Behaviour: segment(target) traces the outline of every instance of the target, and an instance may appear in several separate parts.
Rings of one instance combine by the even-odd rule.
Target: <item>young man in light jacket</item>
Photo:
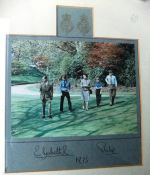
[[[117,84],[117,80],[115,75],[114,77],[112,70],[109,70],[109,74],[106,76],[105,80],[108,86],[109,90],[110,105],[112,106],[114,103],[114,101],[116,96]]]

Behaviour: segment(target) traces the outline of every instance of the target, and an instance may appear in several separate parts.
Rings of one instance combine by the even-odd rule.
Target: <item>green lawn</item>
[[[11,82],[13,85],[22,84],[36,83],[41,81],[41,79],[44,75],[44,74],[40,72],[40,71],[35,68],[30,68],[30,69],[23,73],[18,75],[12,75],[11,78]]]
[[[38,78],[40,77],[38,77],[34,76],[36,77],[32,77],[29,75],[22,75],[18,76],[13,76],[11,82],[12,80],[12,84],[16,85],[14,84],[21,84],[34,83],[39,82],[42,80]]]
[[[54,97],[52,104],[53,118],[51,119],[48,118],[44,119],[41,118],[41,102],[39,96],[18,95],[12,94],[11,106],[12,128],[12,136],[16,138],[21,138],[44,137],[81,136],[107,135],[108,134],[121,134],[138,133],[137,125],[136,104],[136,96],[126,93],[125,96],[117,96],[116,103],[113,107],[108,105],[109,100],[107,95],[102,96],[102,101],[101,106],[97,108],[95,101],[95,97],[93,94],[90,99],[89,110],[84,112],[81,108],[81,103],[80,96],[73,96],[72,98],[73,112],[71,113],[68,112],[66,98],[65,101],[64,108],[64,112],[62,115],[59,111],[60,96]]]

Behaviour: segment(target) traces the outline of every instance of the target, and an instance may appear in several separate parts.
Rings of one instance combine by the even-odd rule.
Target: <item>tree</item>
[[[44,56],[36,56],[32,58],[32,61],[37,68],[40,69],[46,69],[48,66],[48,57]]]
[[[16,60],[13,60],[12,63],[12,68],[11,69],[12,75],[18,75],[24,73],[26,71],[27,67],[24,62],[23,62],[19,60],[20,61]]]
[[[60,41],[54,44],[57,49],[57,53],[59,53],[59,57],[60,59],[59,63],[60,71],[62,74],[64,73],[68,75],[69,77],[76,78],[78,79],[82,74],[85,69],[86,69],[87,65],[87,61],[89,48],[90,43],[81,41],[68,41],[62,42],[64,41]]]
[[[94,44],[89,53],[89,57],[88,62],[89,66],[93,68],[96,67],[100,67],[104,69],[110,69],[118,71],[119,68],[120,70],[120,64],[123,64],[123,58],[124,50],[116,45],[117,44],[109,43],[94,43]]]
[[[95,75],[96,73],[96,69],[100,68],[101,72],[99,75],[104,79],[104,78],[108,72],[109,69],[113,70],[113,72],[117,75],[118,83],[122,85],[129,86],[135,86],[136,84],[135,65],[135,55],[134,46],[133,44],[129,44],[123,43],[123,44],[103,43],[94,43],[94,44],[89,53],[89,57],[88,61],[89,67],[93,68],[92,73],[92,75],[95,69]]]
[[[135,55],[134,44],[119,44],[119,48],[120,47],[125,50],[123,57],[125,61],[124,65],[122,67],[122,71],[120,73],[119,78],[121,83],[126,86],[130,86],[131,87],[136,86],[136,75],[135,60]]]

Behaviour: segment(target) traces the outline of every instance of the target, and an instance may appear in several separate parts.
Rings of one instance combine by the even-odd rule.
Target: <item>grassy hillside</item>
[[[12,85],[25,84],[36,83],[42,80],[40,79],[45,75],[38,70],[39,69],[34,68],[30,68],[30,69],[21,74],[17,75],[12,75],[11,77],[11,81]]]

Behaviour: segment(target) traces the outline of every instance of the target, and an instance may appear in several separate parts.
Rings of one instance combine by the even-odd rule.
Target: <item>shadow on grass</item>
[[[97,108],[95,104],[95,98],[91,98],[90,104],[90,108],[87,112],[80,109],[81,108],[80,101],[79,97],[74,97],[72,100],[73,105],[73,109],[74,109],[72,113],[66,113],[60,114],[59,109],[59,97],[55,97],[52,103],[53,116],[52,120],[47,118],[43,120],[41,117],[41,101],[37,98],[29,100],[29,99],[25,100],[21,98],[16,99],[12,105],[12,137],[23,137],[27,138],[34,137],[44,137],[45,135],[54,136],[72,136],[70,135],[79,136],[84,136],[97,135],[100,133],[104,134],[108,132],[109,129],[113,133],[118,132],[122,133],[123,132],[127,132],[131,133],[137,131],[136,111],[135,106],[136,101],[135,97],[129,96],[131,97],[126,96],[122,101],[122,97],[116,98],[116,104],[113,106],[109,106],[108,101],[109,103],[109,98],[105,96],[102,100],[102,105]],[[133,117],[130,117],[131,109],[135,108],[134,109],[134,113]],[[68,107],[66,101],[64,107],[65,111]]]

